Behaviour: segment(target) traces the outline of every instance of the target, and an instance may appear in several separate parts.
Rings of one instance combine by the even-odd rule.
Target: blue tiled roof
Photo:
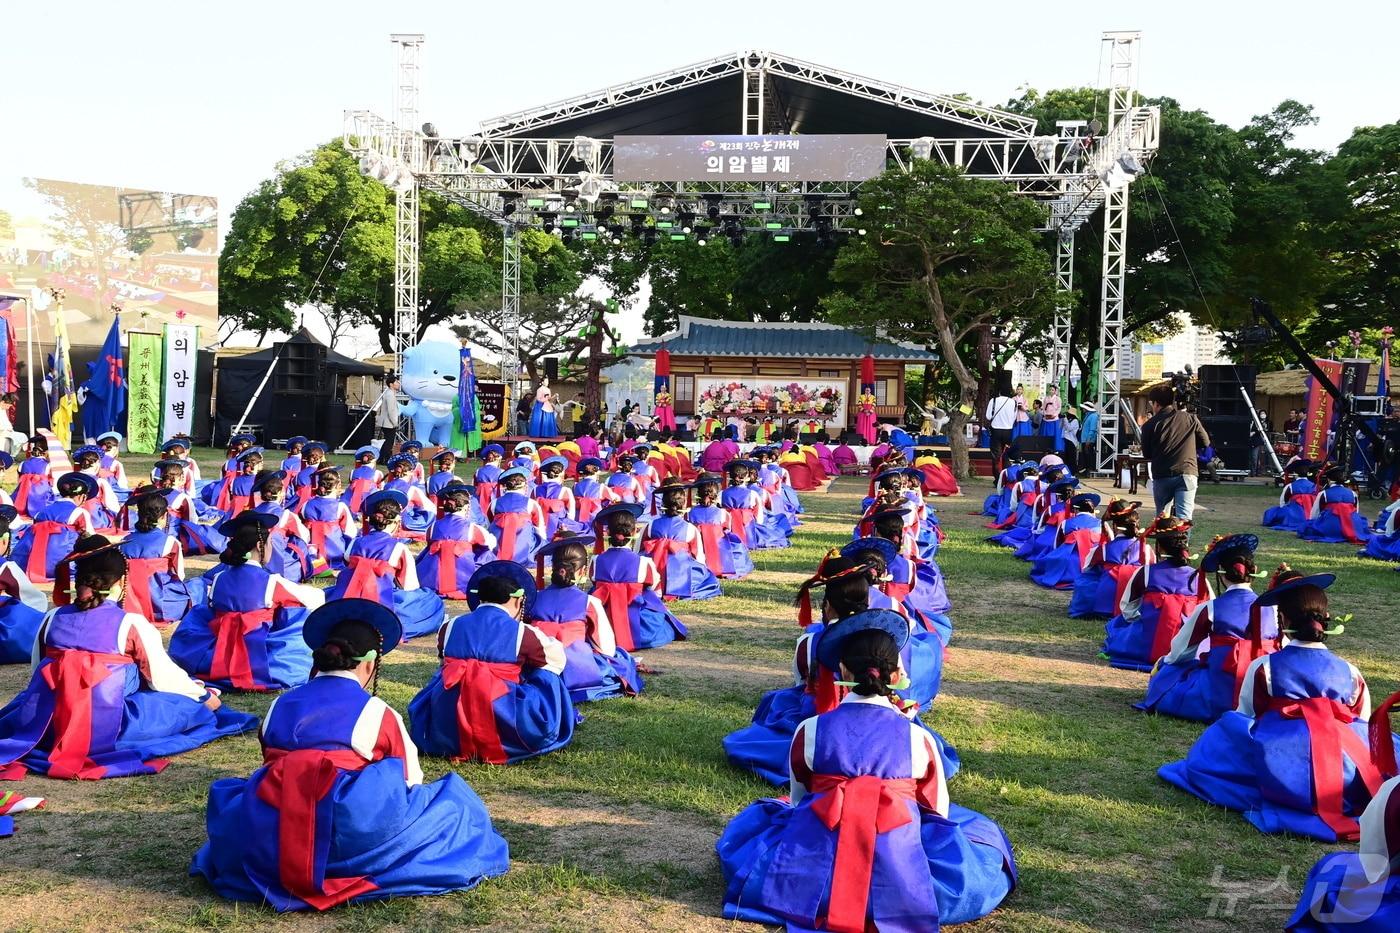
[[[649,356],[664,347],[674,355],[741,356],[855,359],[869,353],[875,358],[919,363],[939,359],[936,353],[884,341],[872,340],[858,332],[830,324],[808,323],[729,322],[681,316],[679,329],[675,332],[634,345],[629,352]]]

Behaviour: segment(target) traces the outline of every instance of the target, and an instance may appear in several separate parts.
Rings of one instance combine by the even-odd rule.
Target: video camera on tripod
[[[1176,407],[1180,410],[1195,413],[1209,413],[1209,408],[1201,405],[1201,391],[1200,384],[1193,371],[1191,364],[1185,364],[1182,372],[1175,372],[1165,373],[1164,377],[1169,380],[1172,388]]]

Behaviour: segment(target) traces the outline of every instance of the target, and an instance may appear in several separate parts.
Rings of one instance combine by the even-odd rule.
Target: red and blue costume
[[[626,651],[617,646],[613,626],[601,601],[578,587],[552,585],[538,591],[529,618],[530,623],[563,646],[566,663],[561,676],[572,700],[578,703],[639,694],[644,686],[635,659]]]
[[[1305,476],[1299,476],[1283,486],[1280,492],[1278,505],[1265,509],[1262,521],[1263,526],[1296,533],[1302,530],[1312,511],[1313,501],[1318,492],[1318,487],[1313,480]]]
[[[522,492],[506,491],[499,494],[488,510],[490,521],[489,531],[496,540],[496,558],[504,560],[512,560],[524,566],[532,566],[535,551],[548,540],[546,536],[546,521],[540,505]]]
[[[1116,614],[1128,585],[1140,566],[1145,562],[1151,562],[1154,555],[1143,539],[1133,535],[1110,537],[1111,530],[1100,537],[1100,541],[1088,559],[1088,564],[1075,581],[1068,611],[1070,618],[1109,618]]]
[[[717,505],[695,505],[687,513],[688,521],[698,530],[703,547],[704,561],[715,576],[733,579],[740,579],[753,572],[754,566],[747,547],[742,538],[731,530],[731,520],[728,512]]]
[[[142,616],[157,624],[173,624],[184,618],[191,605],[191,597],[184,579],[184,555],[178,540],[163,528],[154,528],[148,531],[133,531],[121,540],[119,548],[127,560],[128,574],[123,604],[128,611]]]
[[[624,547],[611,547],[594,559],[592,594],[601,601],[613,625],[616,643],[628,652],[660,647],[678,638],[685,639],[688,634],[686,626],[667,609],[659,594],[661,576],[653,560]]]
[[[338,572],[344,569],[346,556],[353,541],[358,533],[359,527],[348,505],[338,497],[314,496],[308,499],[300,510],[301,518],[306,526],[312,551],[329,565],[330,569]]]
[[[27,663],[31,661],[36,638],[48,607],[48,598],[28,578],[24,570],[12,561],[6,560],[0,567],[0,664]]]
[[[706,563],[702,537],[697,527],[680,516],[659,515],[646,524],[641,543],[641,552],[651,558],[661,577],[661,593],[667,599],[708,599],[721,595],[720,583]]]
[[[79,505],[68,499],[56,499],[37,513],[33,522],[18,534],[11,556],[14,562],[24,568],[31,581],[40,583],[53,581],[57,561],[71,552],[78,537],[94,533],[91,515]]]
[[[416,562],[419,585],[448,599],[466,600],[467,583],[480,565],[494,559],[491,552],[497,544],[494,536],[461,512],[444,514],[433,522],[427,533],[427,545],[417,556]]]
[[[1309,519],[1297,533],[1305,540],[1322,543],[1339,543],[1364,544],[1371,536],[1367,520],[1358,512],[1356,492],[1342,485],[1328,485],[1314,498]]]
[[[415,563],[404,542],[385,531],[371,530],[353,540],[346,558],[346,565],[326,596],[327,601],[343,598],[362,598],[371,600],[393,610],[402,622],[404,640],[436,632],[442,623],[445,613],[442,597],[432,590],[420,588]]]
[[[1170,559],[1138,568],[1125,591],[1119,613],[1106,623],[1106,637],[1102,650],[1114,667],[1149,672],[1160,658],[1164,657],[1185,620],[1200,603],[1211,597],[1205,577],[1183,561]]]

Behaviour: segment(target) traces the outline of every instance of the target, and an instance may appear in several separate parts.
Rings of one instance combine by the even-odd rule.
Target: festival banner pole
[[[161,385],[162,335],[153,332],[128,332],[129,365],[128,370],[128,449],[134,453],[151,454],[158,450],[162,411],[160,393]]]
[[[37,433],[37,428],[34,415],[35,410],[34,399],[33,335],[35,323],[33,294],[39,289],[31,289],[31,297],[26,300],[26,370],[28,382],[28,389],[27,398],[29,432],[31,436]]]

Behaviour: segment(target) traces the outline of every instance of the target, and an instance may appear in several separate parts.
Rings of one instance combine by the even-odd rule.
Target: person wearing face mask
[[[61,779],[93,779],[158,773],[166,764],[164,757],[194,749],[220,737],[248,732],[257,728],[257,717],[223,707],[217,692],[188,676],[167,654],[158,631],[149,621],[121,607],[127,563],[116,543],[97,534],[79,539],[73,551],[59,561],[54,596],[58,607],[46,616],[34,643],[30,684],[0,712],[0,775],[18,780],[27,770]]]
[[[312,665],[311,654],[302,638],[302,626],[309,612],[324,603],[324,590],[299,584],[265,568],[273,551],[270,533],[277,520],[273,515],[247,510],[219,526],[229,542],[216,567],[188,582],[194,605],[171,637],[170,653],[178,665],[203,681],[225,689],[263,692],[284,689],[307,682]]]
[[[536,582],[540,587],[528,617],[531,624],[563,645],[566,661],[562,677],[572,699],[578,703],[639,694],[644,686],[635,659],[625,650],[617,646],[612,623],[602,602],[582,587],[589,573],[589,546],[596,542],[592,534],[566,534],[541,548],[536,554]],[[550,585],[543,586],[546,558],[550,563]]]
[[[327,910],[339,904],[465,890],[509,870],[508,844],[494,829],[484,804],[460,776],[452,773],[426,784],[416,748],[397,712],[375,695],[381,659],[403,639],[398,621],[391,610],[367,600],[341,599],[322,606],[307,619],[302,635],[314,661],[314,677],[276,698],[266,713],[260,735],[264,763],[247,778],[223,778],[210,785],[206,810],[207,842],[195,853],[189,873],[205,878],[220,896],[237,901],[269,904],[278,911]]]
[[[561,675],[568,663],[562,643],[521,620],[532,611],[537,589],[531,574],[514,561],[496,560],[479,568],[469,582],[468,601],[471,611],[444,624],[437,635],[441,667],[409,704],[410,730],[414,741],[425,753],[462,761],[478,761],[489,764],[512,764],[560,749],[572,741],[577,714]]]

